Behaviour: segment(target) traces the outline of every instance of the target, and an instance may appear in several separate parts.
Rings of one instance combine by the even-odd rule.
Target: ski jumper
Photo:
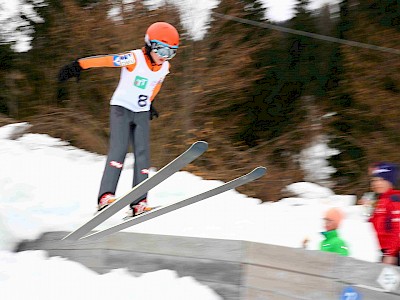
[[[162,65],[158,65],[152,64],[148,56],[144,53],[144,49],[138,49],[121,54],[89,57],[77,60],[83,69],[95,67],[120,67],[121,71],[119,83],[111,98],[110,105],[110,141],[106,164],[100,186],[98,198],[107,193],[115,194],[119,179],[130,142],[132,143],[134,155],[133,180],[132,187],[140,183],[148,177],[148,169],[150,165],[150,144],[149,140],[150,130],[150,109],[151,103],[160,89],[165,76],[169,73],[169,62],[165,61]],[[137,200],[145,199],[148,195],[146,194]]]

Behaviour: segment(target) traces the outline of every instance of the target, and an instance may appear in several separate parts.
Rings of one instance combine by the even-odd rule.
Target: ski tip
[[[191,147],[199,151],[200,152],[205,152],[208,148],[208,143],[204,141],[198,141],[194,143],[193,144]]]
[[[259,178],[265,175],[267,171],[267,168],[262,166],[258,166],[260,167],[255,168],[251,173],[258,178]]]

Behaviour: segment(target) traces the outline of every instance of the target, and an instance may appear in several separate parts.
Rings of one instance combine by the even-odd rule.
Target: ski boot
[[[98,211],[100,211],[115,201],[116,199],[115,195],[111,193],[105,193],[107,194],[103,194],[99,200],[98,207]]]

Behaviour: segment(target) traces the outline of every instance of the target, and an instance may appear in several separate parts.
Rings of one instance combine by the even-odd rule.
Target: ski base
[[[124,229],[138,224],[149,220],[173,211],[200,201],[217,195],[245,184],[253,181],[263,176],[266,172],[266,167],[258,167],[254,169],[254,170],[247,174],[237,178],[218,187],[170,205],[161,207],[131,218],[121,223],[106,229],[93,233],[80,239],[85,241],[92,240],[96,240],[109,235],[120,231]]]

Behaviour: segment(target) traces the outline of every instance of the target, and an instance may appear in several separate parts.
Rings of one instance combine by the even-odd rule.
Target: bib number
[[[147,104],[148,96],[146,95],[139,95],[138,101],[138,105],[141,107],[145,107]]]

